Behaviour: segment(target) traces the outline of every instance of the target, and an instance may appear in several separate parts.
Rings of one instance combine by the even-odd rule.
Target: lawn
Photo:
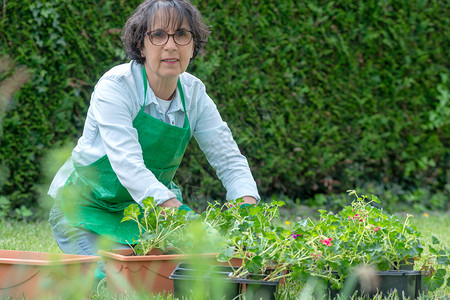
[[[60,253],[61,251],[54,240],[50,226],[47,221],[28,222],[8,221],[0,220],[0,249]],[[432,244],[431,235],[437,237],[441,242],[441,247],[445,247],[450,248],[450,215],[445,212],[432,212],[425,214],[413,214],[414,218],[414,222],[420,230],[422,234],[424,244]],[[310,294],[305,294],[304,288],[294,284],[288,285],[279,292],[278,299],[310,299]],[[450,287],[444,287],[433,293],[425,299],[447,299],[450,294]],[[282,219],[291,224],[296,220],[292,220],[292,214]],[[407,214],[398,214],[401,219]],[[95,294],[92,298],[102,298]],[[171,297],[161,297],[165,299],[174,299]],[[447,267],[447,274],[450,273],[450,269]],[[396,296],[390,299],[398,299]]]

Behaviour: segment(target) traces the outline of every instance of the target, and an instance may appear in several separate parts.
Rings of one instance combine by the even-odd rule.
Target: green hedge
[[[213,33],[204,53],[189,67],[189,71],[204,81],[209,92],[232,129],[242,151],[248,158],[262,195],[284,194],[292,198],[306,199],[318,194],[338,193],[354,187],[379,187],[399,190],[398,194],[419,189],[450,195],[450,108],[448,47],[450,4],[438,0],[362,1],[224,1],[203,0],[195,1],[212,28]],[[0,55],[8,55],[19,65],[25,65],[33,72],[29,83],[16,93],[4,119],[0,153],[2,178],[0,194],[14,216],[16,207],[37,207],[39,192],[48,186],[48,178],[44,176],[49,167],[41,164],[49,151],[70,143],[74,144],[80,135],[93,87],[101,75],[111,67],[126,60],[119,41],[120,29],[139,1],[81,1],[60,0],[38,1],[6,1],[5,11],[0,20]],[[191,202],[201,199],[223,198],[225,191],[193,141],[176,178]],[[0,80],[11,74],[7,72],[0,75]]]

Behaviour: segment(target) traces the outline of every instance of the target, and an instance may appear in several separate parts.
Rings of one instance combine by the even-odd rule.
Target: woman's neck
[[[149,77],[149,75],[147,72],[147,76],[150,87],[154,93],[156,97],[157,97],[164,100],[170,100],[174,97],[173,96],[175,93],[177,85],[177,78],[162,79],[160,78],[153,78]]]

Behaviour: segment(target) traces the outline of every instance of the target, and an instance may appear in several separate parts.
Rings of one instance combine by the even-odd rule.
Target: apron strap
[[[142,109],[144,109],[145,105],[147,90],[147,80],[145,66],[142,69],[143,78],[144,92],[144,103]]]
[[[188,124],[187,125],[188,121],[189,123],[187,113],[185,105],[185,101],[184,94],[181,84],[180,80],[178,77],[177,84],[178,88],[180,93],[180,95],[182,102],[183,108],[185,112],[185,117],[183,127],[186,128]],[[144,101],[145,103],[145,100]]]

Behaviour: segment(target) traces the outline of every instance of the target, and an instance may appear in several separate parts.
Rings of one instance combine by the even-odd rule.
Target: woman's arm
[[[227,200],[242,198],[245,203],[256,204],[260,199],[255,182],[251,173],[247,160],[241,153],[236,143],[228,126],[222,119],[215,104],[204,91],[197,103],[198,117],[193,129],[193,134],[206,157],[209,163],[213,166],[216,171],[217,175],[222,182],[227,191]]]

